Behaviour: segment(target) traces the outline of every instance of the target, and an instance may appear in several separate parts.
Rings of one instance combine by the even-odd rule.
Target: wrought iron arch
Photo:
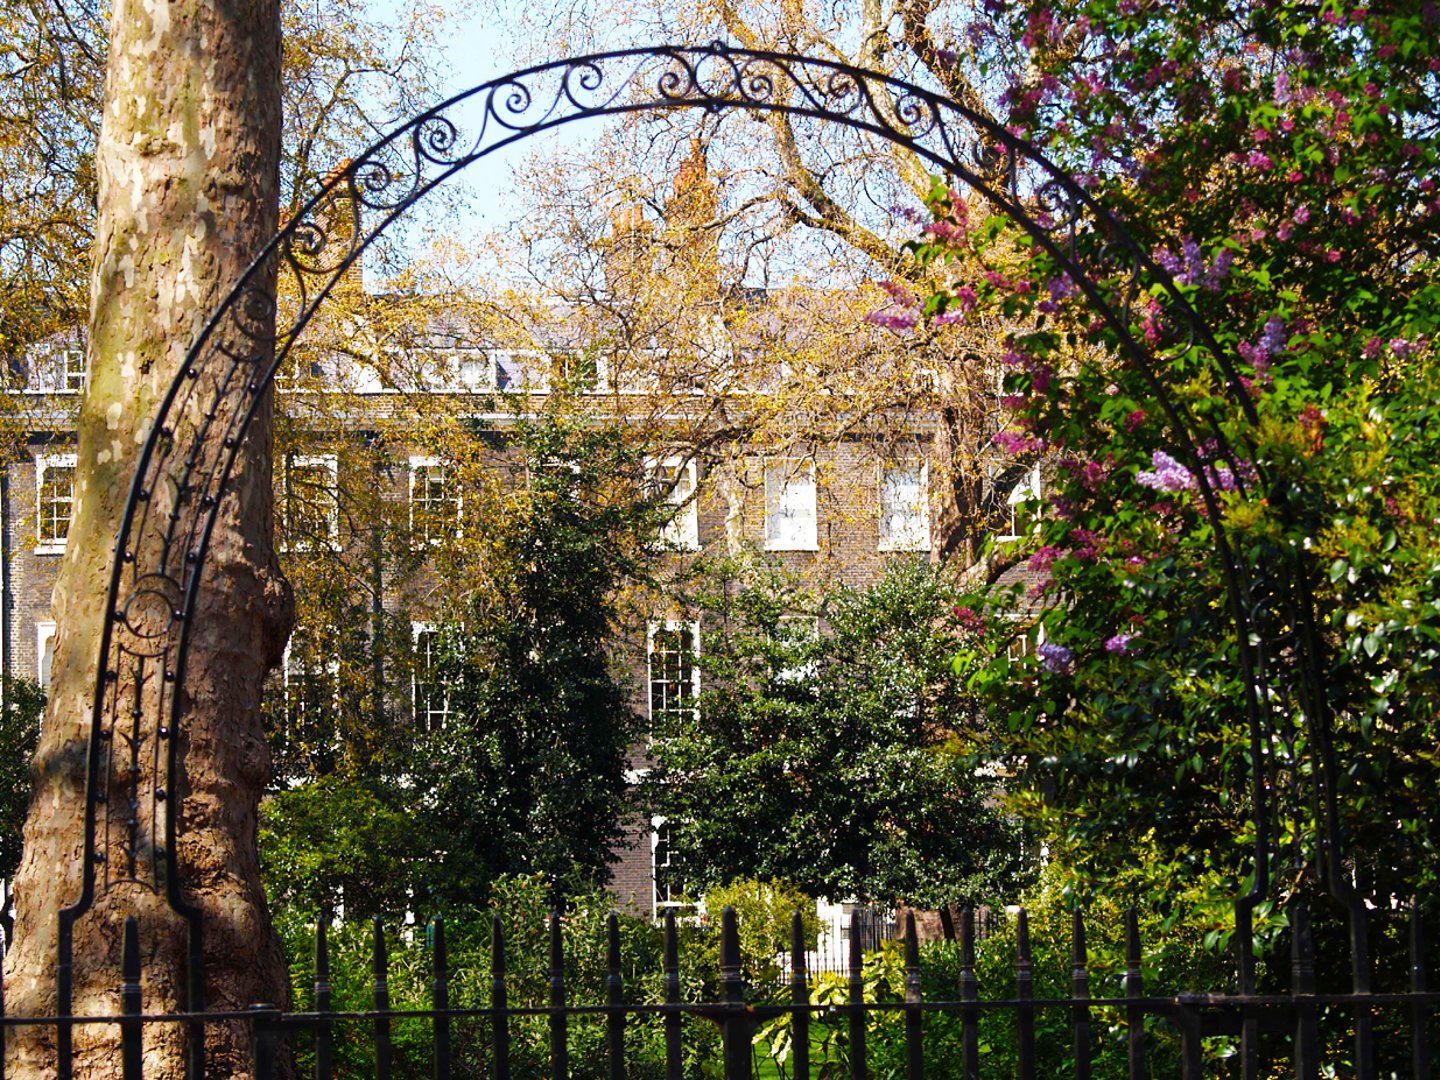
[[[1255,408],[1230,359],[1169,276],[1084,188],[1031,144],[954,100],[895,78],[828,60],[714,44],[620,50],[542,64],[477,86],[414,117],[379,140],[329,181],[261,252],[197,337],[160,407],[142,450],[119,530],[102,636],[89,739],[83,893],[60,913],[60,1013],[69,1013],[70,943],[74,925],[101,893],[122,882],[160,892],[189,925],[191,972],[202,971],[200,914],[184,897],[177,859],[178,810],[171,799],[181,766],[175,734],[184,722],[186,658],[196,618],[199,587],[219,509],[245,436],[275,376],[312,317],[370,244],[415,203],[467,165],[529,136],[589,117],[686,108],[782,113],[845,125],[895,143],[979,192],[1057,260],[1148,381],[1210,515],[1244,671],[1256,833],[1254,886],[1236,905],[1240,940],[1248,943],[1251,910],[1268,889],[1271,859],[1264,752],[1273,711],[1266,644],[1277,632],[1303,651],[1318,649],[1311,606],[1292,576],[1261,583],[1229,541],[1200,445],[1219,436],[1213,420],[1197,419],[1170,390],[1148,348],[1132,336],[1127,312],[1143,287],[1161,286],[1171,327],[1181,342],[1201,346],[1243,417],[1256,424]],[[122,688],[158,678],[162,692],[133,696],[147,706],[119,716]],[[299,301],[287,325],[269,329],[278,310],[276,277]],[[1251,479],[1220,439],[1237,482],[1256,490],[1265,477]],[[1241,946],[1242,993],[1254,990],[1249,948]],[[1306,718],[1323,726],[1325,705],[1319,697],[1303,703]],[[203,1009],[202,987],[191,977],[189,1010]],[[150,772],[131,785],[119,779],[147,760]],[[467,137],[462,119],[472,109],[479,119]],[[1302,681],[1312,694],[1323,695],[1323,680]],[[1081,234],[1102,237],[1101,246],[1075,243]],[[1333,808],[1326,828],[1335,840]]]

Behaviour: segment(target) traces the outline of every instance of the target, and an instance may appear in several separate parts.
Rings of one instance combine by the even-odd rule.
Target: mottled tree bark
[[[75,512],[54,599],[59,632],[49,706],[35,763],[35,784],[17,885],[16,944],[6,963],[7,1012],[43,1016],[54,1010],[57,912],[81,894],[86,753],[105,596],[119,522],[139,450],[160,400],[200,326],[276,228],[280,120],[278,0],[116,0],[98,161],[99,209],[91,284],[90,387],[80,418]],[[259,713],[260,686],[282,651],[292,608],[272,551],[269,410],[252,430],[221,512],[204,577],[186,677],[188,700],[181,740],[180,827],[178,856],[188,901],[204,910],[208,1008],[224,1010],[286,1000],[286,972],[258,879],[255,814],[269,767]],[[145,1009],[168,1012],[183,1003],[185,936],[180,922],[153,892],[127,885],[102,893],[75,929],[75,1007],[80,1015],[118,1012],[120,928],[127,913],[140,916]],[[99,1025],[75,1029],[76,1076],[119,1076],[118,1030]],[[54,1031],[12,1028],[7,1065],[12,1076],[51,1076],[55,1072]],[[248,1033],[242,1024],[210,1030],[208,1075],[232,1077],[249,1073]],[[157,1024],[146,1032],[146,1076],[180,1077],[183,1035]]]

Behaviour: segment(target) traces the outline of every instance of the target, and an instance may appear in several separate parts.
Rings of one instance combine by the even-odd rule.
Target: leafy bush
[[[721,913],[727,905],[736,911],[743,977],[753,987],[768,987],[779,983],[782,975],[781,958],[790,953],[793,915],[801,912],[806,950],[813,950],[817,946],[819,925],[814,899],[783,881],[741,878],[707,891],[706,905],[711,923],[718,928]],[[718,934],[713,934],[711,942],[718,967]]]

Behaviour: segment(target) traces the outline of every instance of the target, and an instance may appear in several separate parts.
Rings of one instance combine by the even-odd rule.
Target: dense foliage
[[[975,748],[981,725],[976,705],[950,673],[950,657],[971,636],[967,625],[953,609],[957,586],[948,572],[920,561],[895,561],[878,581],[864,589],[840,587],[816,596],[763,565],[742,562],[717,567],[701,606],[707,616],[701,647],[703,674],[697,709],[673,709],[653,718],[650,770],[641,799],[668,821],[679,862],[697,892],[737,875],[787,880],[814,895],[937,904],[1013,893],[1026,865],[1025,848],[1013,823],[993,807],[994,782],[978,775],[966,755]]]
[[[1437,10],[1434,5],[1143,4],[1132,0],[1080,0],[992,9],[970,34],[1018,41],[1031,62],[1006,91],[1013,130],[1036,139],[1139,243],[1128,253],[1084,211],[1073,245],[1049,249],[998,219],[972,220],[963,196],[937,187],[920,259],[957,267],[953,285],[929,299],[928,312],[943,325],[995,310],[1030,326],[1010,338],[1005,400],[1013,423],[996,441],[1011,453],[1048,462],[1043,526],[1027,555],[1049,580],[1019,605],[1038,609],[1046,643],[1021,662],[972,652],[960,660],[1003,712],[1001,755],[1028,779],[1027,807],[1052,825],[1066,860],[1091,881],[1136,866],[1138,887],[1163,888],[1178,874],[1202,877],[1232,891],[1250,871],[1251,787],[1245,680],[1220,550],[1228,544],[1258,610],[1268,684],[1261,741],[1286,879],[1315,864],[1315,790],[1337,797],[1343,841],[1379,894],[1405,893],[1435,878],[1436,679],[1440,677],[1440,607],[1436,603],[1437,442],[1437,154]],[[1102,319],[1063,260],[1070,253],[1096,277],[1115,318]],[[1318,660],[1315,679],[1296,669],[1302,645]],[[1064,211],[1035,192],[1042,225]],[[1333,739],[1335,776],[1324,773],[1326,735]],[[1193,333],[1187,305],[1214,337]]]
[[[526,421],[504,434],[510,466],[523,472],[523,484],[505,493],[503,506],[466,517],[467,571],[437,609],[424,609],[435,634],[430,657],[387,657],[391,685],[382,688],[380,723],[330,684],[308,700],[276,694],[276,712],[304,705],[302,728],[293,723],[275,733],[280,749],[317,732],[333,743],[303,749],[310,768],[273,794],[263,809],[262,854],[275,898],[308,910],[342,901],[352,914],[473,909],[497,874],[539,874],[560,894],[581,893],[604,879],[626,808],[626,756],[639,731],[626,676],[612,656],[625,587],[644,577],[646,547],[658,524],[655,495],[638,484],[639,460],[613,430],[551,420]],[[458,553],[437,555],[437,574],[454,569]]]
[[[46,691],[36,683],[21,678],[5,678],[3,686],[3,707],[0,711],[0,745],[6,749],[0,764],[0,880],[11,881],[20,863],[23,824],[31,791],[30,771],[46,702]]]

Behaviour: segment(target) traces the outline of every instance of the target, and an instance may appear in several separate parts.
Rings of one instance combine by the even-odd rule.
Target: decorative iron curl
[[[1200,448],[1212,433],[1167,386],[1147,348],[1130,334],[1130,309],[1143,281],[1160,285],[1179,320],[1209,356],[1244,416],[1255,414],[1232,362],[1174,283],[1085,189],[1032,145],[967,106],[919,86],[835,61],[716,45],[665,46],[601,53],[531,67],[477,86],[417,115],[376,142],[319,190],[256,259],[202,329],[163,401],[144,445],[119,531],[102,637],[91,727],[86,800],[86,863],[81,896],[61,913],[61,948],[67,964],[71,925],[93,904],[99,865],[132,864],[137,882],[164,892],[199,940],[199,913],[187,903],[179,883],[175,815],[168,799],[138,800],[148,818],[139,830],[98,829],[97,814],[112,794],[112,758],[125,740],[131,755],[150,753],[157,764],[140,785],[150,792],[182,790],[175,734],[184,722],[186,658],[196,622],[199,585],[220,507],[247,434],[275,377],[316,312],[369,245],[413,205],[464,167],[529,135],[591,117],[690,108],[776,113],[840,124],[888,140],[981,194],[1053,256],[1150,382],[1209,510],[1244,669],[1255,776],[1265,771],[1261,744],[1269,731],[1256,682],[1264,671],[1251,645],[1252,584],[1248,567],[1229,543]],[[153,654],[135,651],[121,630],[130,606],[155,578],[183,597]],[[1264,784],[1257,781],[1254,797],[1257,832],[1254,901],[1267,890],[1269,863]],[[293,295],[295,308],[273,330],[266,324],[278,308],[272,274],[280,276],[279,294]],[[1082,227],[1106,238],[1108,254],[1088,254],[1073,242]],[[122,700],[140,703],[124,740],[115,738]],[[167,838],[148,862],[138,857],[142,836]]]

